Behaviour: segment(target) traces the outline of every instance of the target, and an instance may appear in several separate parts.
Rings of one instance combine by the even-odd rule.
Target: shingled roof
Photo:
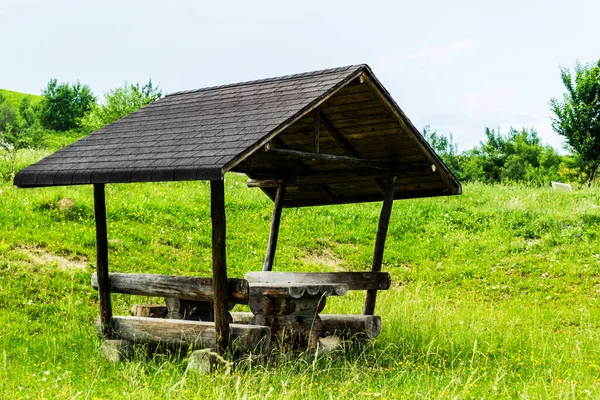
[[[317,176],[318,183],[288,185],[284,205],[295,206],[381,200],[382,190],[376,179],[359,169],[351,168],[343,163],[324,163],[317,160],[293,160],[264,150],[266,146],[310,152],[313,144],[313,110],[319,107],[323,120],[321,139],[321,153],[359,157],[387,163],[389,170],[380,171],[382,175],[397,174],[396,198],[460,194],[460,185],[391,98],[365,64],[338,68],[169,94],[160,100],[98,130],[21,171],[15,177],[14,184],[20,187],[32,187],[87,184],[221,179],[226,171],[239,171],[259,180],[305,176]],[[344,177],[341,181],[329,182],[322,176],[334,173]],[[273,199],[276,189],[263,187],[264,191]],[[364,184],[367,179],[374,184]]]

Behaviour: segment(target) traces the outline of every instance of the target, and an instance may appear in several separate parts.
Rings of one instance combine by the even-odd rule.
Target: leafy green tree
[[[455,176],[460,177],[461,175],[461,166],[462,162],[461,157],[458,153],[458,145],[454,141],[452,132],[447,136],[437,132],[436,130],[432,129],[430,125],[426,125],[423,129],[423,136],[433,149],[442,159],[446,165]]]
[[[111,90],[105,94],[104,100],[101,105],[95,107],[91,113],[85,118],[84,123],[86,129],[91,131],[100,128],[125,116],[159,99],[162,95],[162,91],[158,86],[154,87],[150,79],[148,83],[142,86],[138,83],[134,84],[128,84],[127,82],[121,87]]]
[[[20,122],[17,117],[17,112],[8,101],[4,101],[4,99],[0,97],[0,160],[2,161],[0,171],[0,180],[8,180],[14,175],[16,160],[18,151],[27,148],[34,147],[40,143],[42,135],[42,131],[36,124],[28,125],[24,119]]]
[[[486,128],[486,141],[481,142],[479,146],[466,152],[463,161],[461,178],[489,183],[508,182],[526,182],[537,185],[544,185],[553,180],[559,180],[558,172],[561,158],[551,146],[543,145],[536,132],[531,129],[525,129],[517,130],[511,127],[507,135],[503,135],[490,128]]]
[[[21,117],[22,123],[22,128],[28,128],[35,125],[39,122],[38,114],[39,112],[38,108],[33,105],[31,101],[31,98],[27,96],[23,98],[20,104],[19,109],[19,113]]]
[[[51,79],[42,94],[44,98],[42,105],[41,116],[41,121],[44,127],[59,131],[66,131],[72,129],[78,129],[81,125],[81,121],[85,114],[91,110],[96,102],[96,98],[89,87],[78,82],[74,84],[60,83],[55,79]]]
[[[577,63],[574,70],[574,77],[569,69],[561,69],[561,78],[567,92],[563,94],[562,102],[555,98],[551,99],[550,104],[552,110],[556,115],[552,122],[553,129],[558,133],[566,138],[568,146],[578,154],[585,165],[588,176],[587,183],[590,187],[600,163],[600,60],[595,64],[584,65]]]

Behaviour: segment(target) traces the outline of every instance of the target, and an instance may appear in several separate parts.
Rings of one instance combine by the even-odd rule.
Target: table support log
[[[227,303],[228,305],[227,286],[226,253],[226,222],[224,198],[224,180],[211,180],[211,209],[212,231],[212,259],[213,279],[214,301],[214,309],[216,344],[217,352],[222,353],[228,348],[230,332],[229,325]]]
[[[98,282],[99,301],[100,311],[100,324],[102,336],[107,339],[113,339],[113,324],[109,277],[108,272],[108,251],[107,228],[106,214],[105,193],[105,188],[104,184],[94,184],[94,205],[96,232],[96,270]]]
[[[282,210],[286,187],[286,183],[281,183],[278,187],[274,205],[269,238],[265,260],[263,266],[263,271],[271,271],[273,266],[279,231]]]
[[[381,270],[386,239],[393,203],[396,176],[389,176],[387,183],[386,192],[381,210],[373,257],[372,264],[372,272],[380,272]],[[368,290],[363,315],[373,315],[375,308],[377,292],[376,290]]]

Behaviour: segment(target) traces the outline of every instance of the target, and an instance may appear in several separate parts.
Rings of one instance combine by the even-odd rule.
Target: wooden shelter
[[[119,337],[137,341],[165,341],[179,344],[185,331],[185,343],[198,342],[198,347],[213,344],[221,351],[228,346],[230,338],[242,337],[247,348],[257,344],[259,339],[278,330],[281,325],[291,326],[300,333],[298,311],[282,312],[289,299],[307,315],[317,315],[322,309],[323,297],[341,294],[350,289],[367,290],[364,315],[373,316],[377,290],[389,288],[389,275],[380,272],[385,241],[393,200],[461,194],[461,186],[375,77],[367,65],[351,66],[171,94],[87,136],[19,172],[13,183],[22,188],[90,184],[94,186],[97,246],[97,269],[93,283],[99,291],[102,336],[109,338]],[[207,278],[128,274],[109,274],[104,184],[184,180],[211,180],[212,256],[213,277]],[[366,273],[284,274],[272,272],[282,208],[364,202],[383,201],[371,271]],[[248,174],[248,186],[261,188],[275,203],[263,273],[236,280],[227,278],[225,233],[226,226],[223,176],[228,170]],[[112,317],[110,292],[164,296],[172,316],[183,310],[191,314],[191,306],[211,322],[176,320],[148,321],[143,318]],[[249,303],[254,314],[251,325],[231,324],[228,310],[232,302]],[[329,326],[339,326],[339,319],[330,318]],[[342,325],[354,319],[342,319]]]

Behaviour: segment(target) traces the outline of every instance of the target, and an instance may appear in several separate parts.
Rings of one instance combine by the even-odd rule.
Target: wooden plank
[[[139,317],[114,316],[114,323],[115,337],[137,343],[145,343],[160,344],[172,346],[181,346],[193,349],[209,348],[214,350],[219,348],[221,344],[215,340],[218,334],[214,323],[208,322]],[[242,352],[265,352],[269,346],[270,340],[270,332],[269,327],[252,325],[231,324],[231,340],[234,347]],[[96,330],[101,333],[100,321],[96,320]]]
[[[363,91],[363,92],[347,94],[337,94],[328,99],[323,105],[323,107],[337,106],[338,105],[347,104],[375,100],[378,98],[370,91]]]
[[[399,192],[395,195],[395,200],[406,199],[429,197],[444,196],[454,195],[447,188],[444,184],[444,187],[440,189],[414,190],[413,191]],[[337,195],[335,204],[350,204],[372,202],[381,202],[381,195],[378,193],[372,192],[374,193],[355,195],[346,195],[348,196]],[[304,199],[292,199],[286,200],[285,207],[302,207],[328,205],[329,203],[320,198]]]
[[[145,274],[111,273],[109,276],[109,286],[111,291],[115,293],[146,296],[166,297],[207,302],[212,302],[214,297],[213,284],[213,278],[207,278],[188,276],[175,276],[155,274]],[[229,301],[240,304],[248,304],[248,284],[246,280],[231,278],[227,280],[227,296]],[[91,281],[94,289],[98,289],[98,278],[96,273],[93,273]]]
[[[305,273],[293,272],[249,272],[245,275],[245,279],[252,285],[264,283],[283,284],[313,284],[342,283],[347,285],[349,290],[388,290],[391,284],[391,278],[388,272],[324,272]]]
[[[212,233],[212,254],[213,286],[214,294],[213,298],[215,322],[216,344],[217,353],[223,354],[228,347],[230,332],[227,307],[228,299],[226,257],[226,224],[224,190],[224,181],[222,180],[211,180],[211,211]]]
[[[387,181],[386,192],[382,206],[378,227],[372,263],[372,271],[377,272],[381,271],[384,250],[392,209],[395,191],[395,183],[396,177],[391,176]],[[363,313],[365,315],[373,315],[376,302],[377,290],[369,290],[366,297],[365,306]]]
[[[271,271],[273,266],[274,260],[278,239],[278,235],[279,233],[281,216],[286,188],[286,183],[281,183],[276,186],[278,186],[277,193],[275,198],[272,218],[268,243],[266,255],[263,266],[263,271]]]
[[[391,165],[375,160],[370,160],[354,157],[333,155],[307,152],[292,150],[267,147],[265,151],[271,154],[301,160],[330,163],[340,163],[349,165],[355,167],[363,167],[386,170],[391,168]]]
[[[105,192],[105,188],[104,184],[94,184],[94,207],[96,231],[96,273],[98,277],[98,285],[101,328],[102,336],[107,339],[113,339],[113,326],[112,309],[110,289],[108,274],[108,250],[107,227],[106,215]]]
[[[327,114],[330,119],[334,121],[350,119],[355,119],[369,117],[369,118],[381,116],[386,117],[390,115],[387,109],[380,104],[376,105],[376,106],[368,108],[357,108],[353,105],[348,105],[347,109],[344,109],[339,106],[335,108],[339,111],[332,112],[328,110]]]
[[[313,150],[315,153],[319,153],[320,127],[321,129],[321,115],[320,108],[318,107],[314,109],[313,114],[313,123],[314,127],[313,128],[314,132],[313,145]]]
[[[262,188],[269,187],[277,187],[282,184],[285,184],[289,192],[293,193],[298,186],[327,184],[330,185],[343,185],[348,186],[357,181],[377,179],[386,179],[391,174],[387,172],[363,171],[357,170],[346,170],[330,173],[317,173],[313,175],[302,175],[279,179],[250,179],[246,182],[248,187],[258,187]],[[413,180],[406,180],[412,177],[422,179],[433,174],[431,167],[419,165],[415,166],[408,165],[404,168],[397,168],[391,173],[399,177],[397,184],[409,183],[413,183]],[[432,181],[440,179],[433,175]]]
[[[382,325],[380,316],[370,315],[358,315],[336,314],[320,314],[323,326],[322,336],[336,335],[345,340],[350,340],[358,338],[374,339],[380,334]]]
[[[376,100],[370,100],[362,102],[356,102],[338,105],[322,106],[322,110],[329,115],[333,113],[350,111],[375,108],[381,106],[380,100],[374,99]]]

